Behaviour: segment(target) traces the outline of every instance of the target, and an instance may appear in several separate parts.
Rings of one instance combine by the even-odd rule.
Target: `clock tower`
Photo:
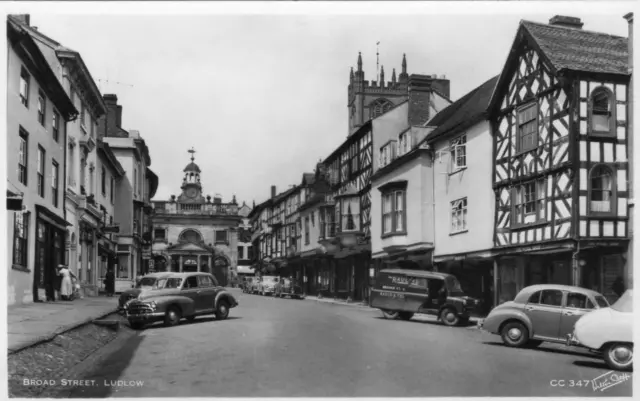
[[[200,175],[201,171],[198,165],[194,163],[194,153],[196,152],[193,148],[187,151],[191,154],[191,162],[183,169],[184,175],[183,182],[181,186],[182,194],[178,197],[178,201],[182,203],[204,203],[205,199],[202,193],[202,188],[200,180]]]

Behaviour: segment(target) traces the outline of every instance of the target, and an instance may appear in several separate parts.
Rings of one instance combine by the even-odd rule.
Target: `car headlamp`
[[[157,309],[157,305],[155,301],[151,301],[149,304],[149,305],[152,310],[156,310]]]

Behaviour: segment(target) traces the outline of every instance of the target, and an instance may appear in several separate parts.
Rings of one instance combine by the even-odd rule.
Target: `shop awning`
[[[244,266],[238,265],[237,268],[237,273],[240,274],[254,274],[255,272],[253,268],[249,266]]]

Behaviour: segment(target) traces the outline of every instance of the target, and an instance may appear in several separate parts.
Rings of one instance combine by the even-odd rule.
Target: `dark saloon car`
[[[370,307],[381,309],[385,318],[409,320],[416,313],[435,315],[447,326],[454,326],[467,324],[472,313],[476,311],[481,302],[464,294],[456,277],[449,274],[429,271],[406,269],[386,269],[380,271],[377,277],[375,287],[371,289]]]
[[[137,329],[158,321],[162,321],[168,326],[177,325],[183,317],[191,321],[201,315],[214,314],[218,320],[225,320],[229,314],[229,309],[238,306],[238,302],[232,294],[223,287],[219,286],[214,276],[208,273],[188,273],[166,272],[150,274],[144,277],[138,282],[136,288],[125,291],[119,299],[120,305],[132,327]]]

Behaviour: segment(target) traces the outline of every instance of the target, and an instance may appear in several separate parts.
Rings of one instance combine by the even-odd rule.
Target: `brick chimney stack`
[[[569,16],[556,15],[549,20],[549,25],[558,26],[575,29],[582,29],[583,25],[580,18],[573,17]]]
[[[10,16],[17,20],[23,24],[27,26],[30,26],[30,14],[11,14]]]
[[[450,83],[448,79],[439,79],[436,74],[432,76],[419,74],[411,74],[409,78],[408,85],[409,101],[408,120],[409,126],[420,126],[427,122],[432,116],[430,112],[430,105],[432,96],[437,96],[434,91],[443,96],[449,97]]]

